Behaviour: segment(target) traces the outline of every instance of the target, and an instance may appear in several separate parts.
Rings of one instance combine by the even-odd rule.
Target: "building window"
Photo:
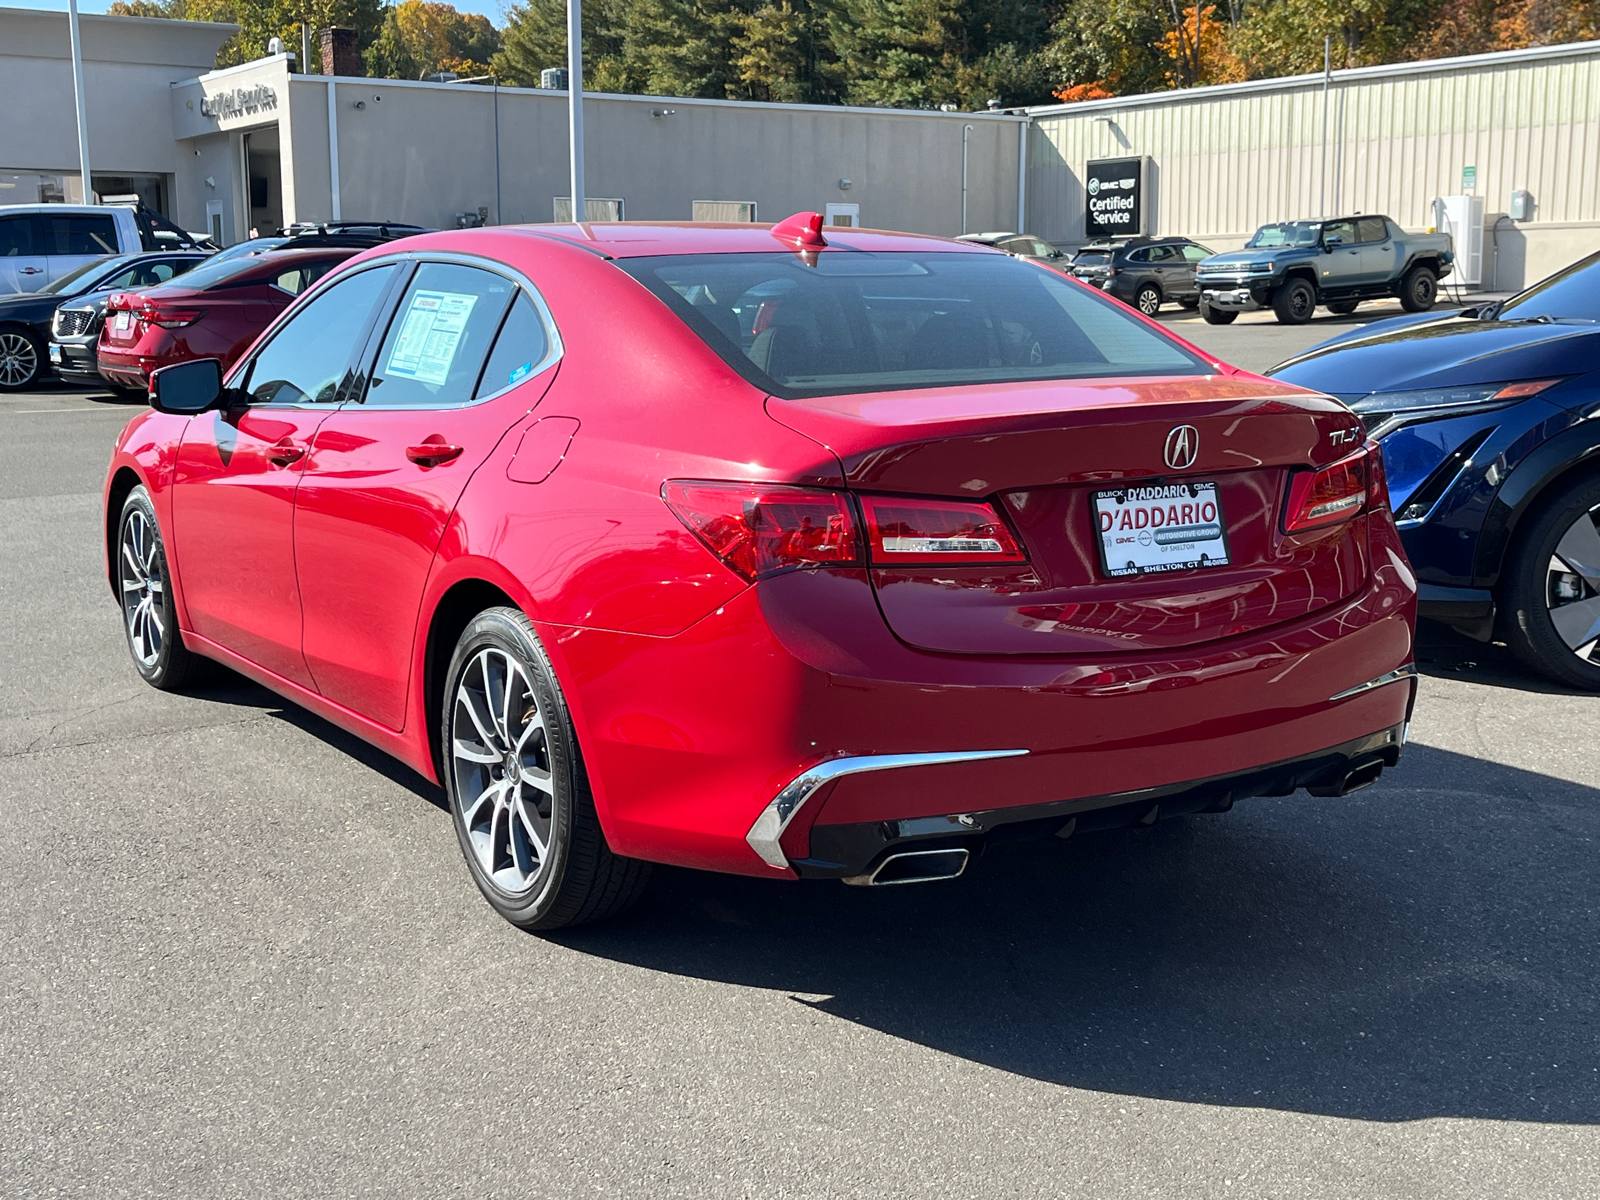
[[[692,202],[692,220],[696,222],[741,223],[755,222],[757,218],[757,206],[755,202],[722,201],[697,200]]]
[[[55,203],[82,204],[81,177],[75,173],[0,170],[0,205]],[[167,176],[155,174],[93,176],[93,196],[88,203],[106,202],[108,198],[135,197],[146,206],[163,215],[167,215]]]
[[[585,197],[585,221],[590,222],[614,222],[624,220],[624,201],[620,198],[605,198]],[[553,218],[556,223],[572,223],[572,205],[571,198],[558,196],[553,199]]]

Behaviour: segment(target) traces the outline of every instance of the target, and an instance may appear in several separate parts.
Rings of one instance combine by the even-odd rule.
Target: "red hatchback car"
[[[139,672],[157,688],[182,688],[202,658],[219,660],[391,753],[445,788],[466,862],[487,900],[514,924],[548,929],[613,913],[637,897],[650,861],[757,876],[887,884],[954,877],[985,844],[1226,809],[1245,796],[1352,791],[1398,760],[1412,703],[1415,585],[1390,514],[1379,452],[1339,402],[1227,367],[1091,288],[987,248],[920,236],[828,229],[814,213],[773,228],[641,225],[503,228],[441,233],[365,252],[299,300],[230,373],[197,361],[156,373],[150,411],[131,420],[116,447],[104,491],[109,572]]]
[[[271,252],[262,255],[215,260],[202,264],[172,283],[138,292],[115,293],[110,299],[97,350],[99,373],[116,385],[144,391],[151,373],[164,366],[197,358],[213,357],[229,367],[295,298],[330,270],[356,253],[356,248]]]

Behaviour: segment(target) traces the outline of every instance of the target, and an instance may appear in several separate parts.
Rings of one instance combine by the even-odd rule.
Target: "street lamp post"
[[[92,177],[89,151],[83,65],[77,0],[69,0],[69,20],[72,62],[76,106],[82,195],[82,203],[94,204],[91,182]]]
[[[571,169],[572,220],[579,223],[586,220],[582,95],[583,81],[581,14],[581,0],[569,0],[567,9],[569,74],[569,130]]]

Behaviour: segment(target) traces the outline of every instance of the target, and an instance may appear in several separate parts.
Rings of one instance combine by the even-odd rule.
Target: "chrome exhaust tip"
[[[1341,797],[1362,789],[1376,782],[1383,772],[1385,764],[1382,759],[1373,759],[1350,769],[1334,783],[1317,786],[1307,786],[1306,791],[1311,795],[1321,797]]]
[[[908,851],[891,854],[869,873],[844,878],[843,882],[851,886],[873,887],[926,882],[956,878],[963,873],[971,854],[967,848],[948,848],[939,850]]]

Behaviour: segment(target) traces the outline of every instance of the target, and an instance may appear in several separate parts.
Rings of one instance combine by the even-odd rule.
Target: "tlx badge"
[[[1193,425],[1180,425],[1171,429],[1167,436],[1164,451],[1164,457],[1167,467],[1176,470],[1182,470],[1191,466],[1197,457],[1198,447],[1198,431]]]

